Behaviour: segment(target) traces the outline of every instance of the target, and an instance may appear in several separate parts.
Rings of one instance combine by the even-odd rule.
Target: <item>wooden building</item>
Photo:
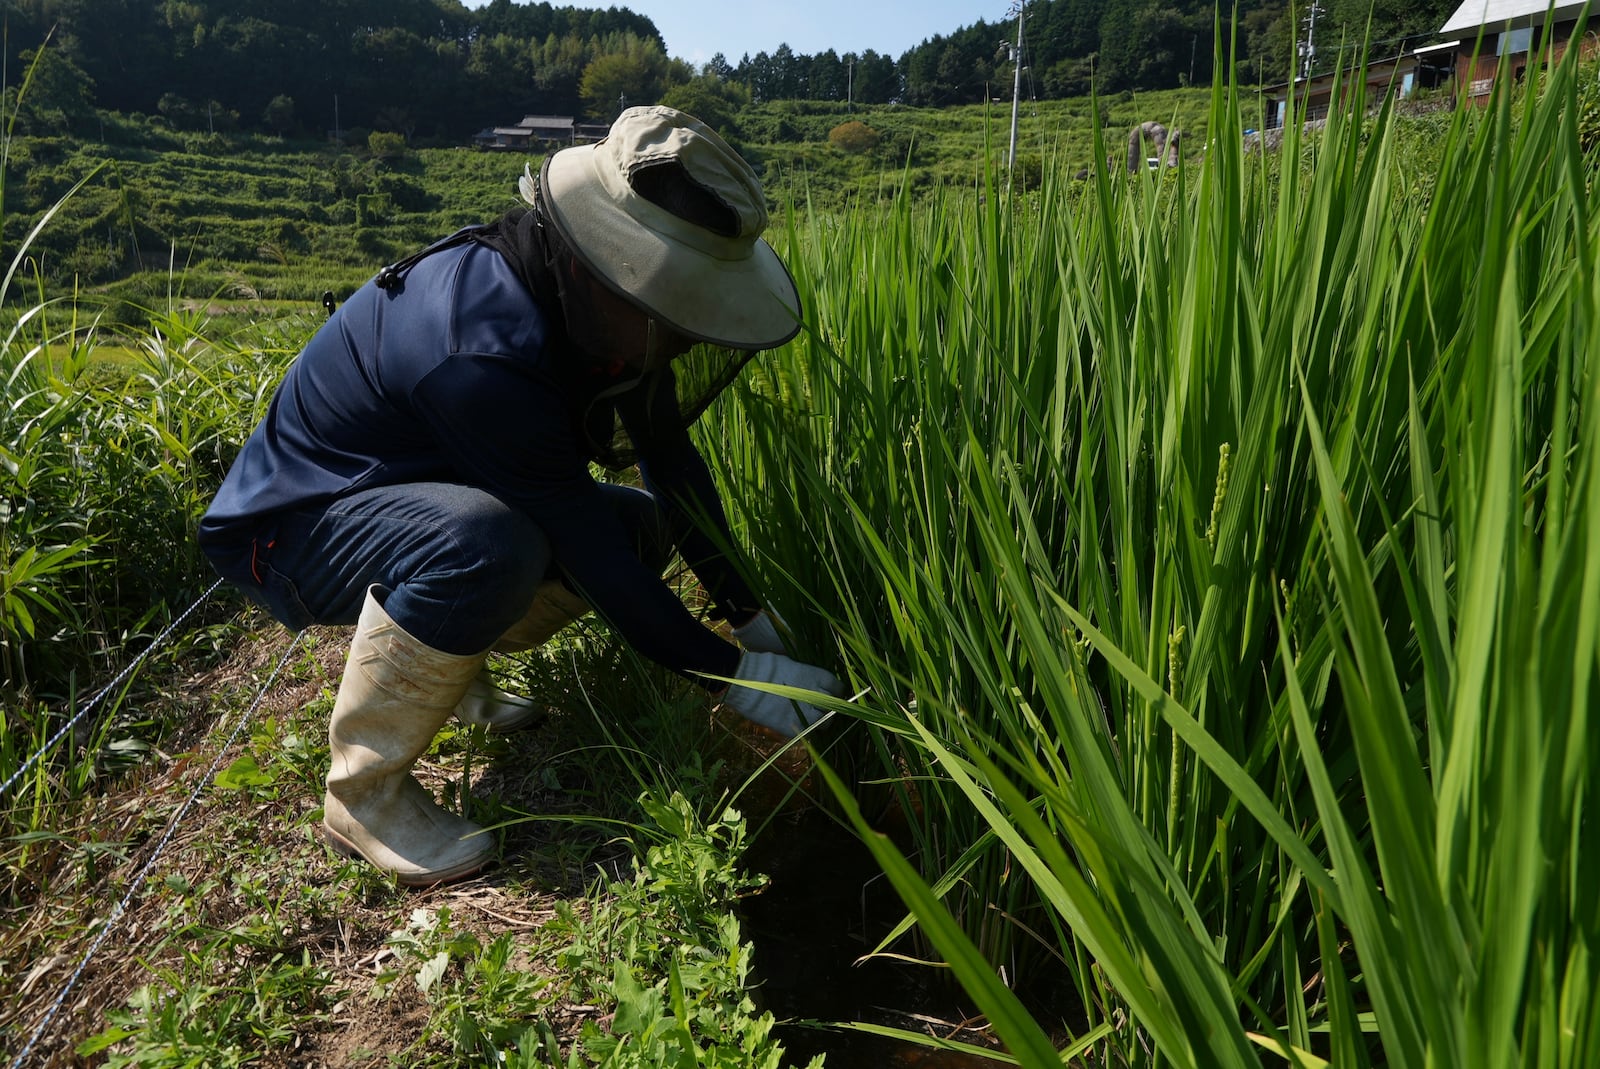
[[[1437,48],[1416,50],[1369,63],[1365,70],[1366,99],[1372,107],[1380,104],[1392,88],[1402,98],[1419,89],[1431,89],[1447,83],[1453,77],[1454,51],[1441,52]],[[1281,129],[1287,117],[1291,93],[1297,108],[1304,107],[1306,122],[1326,119],[1337,93],[1349,93],[1361,72],[1359,68],[1340,70],[1267,87],[1264,120],[1266,129]]]
[[[1519,82],[1524,79],[1530,61],[1559,60],[1577,35],[1578,19],[1585,5],[1581,3],[1550,3],[1545,0],[1465,0],[1440,29],[1440,36],[1451,37],[1458,90],[1463,99],[1481,101],[1489,96],[1498,78],[1509,77]],[[1600,45],[1600,37],[1591,29],[1581,36],[1584,53],[1592,55]]]

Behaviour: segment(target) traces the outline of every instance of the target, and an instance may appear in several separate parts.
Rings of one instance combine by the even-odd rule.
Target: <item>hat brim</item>
[[[746,350],[774,348],[793,338],[800,330],[800,303],[796,286],[781,259],[763,239],[756,239],[740,259],[724,259],[683,244],[643,224],[618,205],[599,175],[594,144],[564,149],[546,160],[541,180],[547,212],[575,255],[618,293],[678,330],[699,340]]]

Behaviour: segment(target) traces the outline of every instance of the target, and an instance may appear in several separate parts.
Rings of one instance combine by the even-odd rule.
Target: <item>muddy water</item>
[[[754,944],[759,1002],[781,1021],[866,1022],[948,1037],[973,1045],[993,1046],[983,1032],[958,1030],[963,1020],[977,1012],[961,993],[942,981],[943,971],[882,960],[855,963],[882,940],[904,910],[864,846],[854,836],[815,810],[779,816],[758,838],[746,856],[747,866],[772,878],[769,887],[744,903],[745,936]],[[987,1059],[927,1048],[857,1032],[786,1023],[775,1031],[787,1050],[786,1064],[803,1065],[815,1054],[825,1054],[828,1069],[960,1069],[997,1064]]]

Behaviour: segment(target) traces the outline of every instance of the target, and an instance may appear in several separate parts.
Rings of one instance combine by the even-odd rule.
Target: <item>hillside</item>
[[[1015,22],[977,22],[938,33],[897,57],[855,48],[848,25],[838,27],[838,46],[808,56],[779,41],[751,56],[714,58],[699,69],[669,55],[652,20],[622,7],[601,10],[499,0],[473,11],[454,0],[281,0],[267,7],[238,0],[0,0],[8,71],[23,71],[44,41],[51,41],[18,127],[28,133],[90,137],[102,111],[144,116],[172,131],[275,134],[292,138],[344,138],[359,145],[372,130],[401,134],[410,144],[465,144],[478,131],[534,112],[609,120],[619,99],[654,101],[686,85],[737,106],[786,100],[927,106],[979,103],[1013,86]],[[1024,6],[1024,96],[1042,100],[1210,84],[1214,55],[1234,55],[1241,80],[1279,82],[1297,65],[1306,7],[1283,0],[1247,0],[1220,9],[1207,0],[1176,0],[1160,5],[1123,0],[1032,0]],[[1317,8],[1315,65],[1322,69],[1432,39],[1455,0],[1330,0]]]
[[[515,205],[515,178],[536,156],[458,148],[423,148],[386,153],[248,134],[180,134],[138,119],[103,113],[104,139],[22,138],[14,141],[6,170],[5,244],[15,249],[35,220],[78,182],[87,179],[32,247],[48,288],[59,293],[78,287],[107,302],[109,323],[142,323],[145,308],[161,308],[175,290],[190,301],[207,301],[214,310],[264,308],[276,302],[319,302],[324,291],[347,294],[381,265],[464,225],[484,221]],[[969,185],[979,178],[985,161],[1002,166],[1009,136],[1010,108],[999,104],[944,108],[783,101],[746,107],[726,118],[723,128],[758,167],[779,217],[789,202],[838,207],[857,195],[889,196],[907,182],[918,193],[951,183]],[[1019,115],[1019,168],[1026,181],[1035,181],[1046,158],[1075,169],[1091,161],[1095,104],[1080,100],[1028,102]],[[1156,93],[1120,93],[1099,102],[1099,116],[1117,153],[1129,127],[1149,119],[1203,135],[1209,90],[1174,90]],[[830,144],[829,133],[850,120],[864,124],[877,143],[854,153]]]

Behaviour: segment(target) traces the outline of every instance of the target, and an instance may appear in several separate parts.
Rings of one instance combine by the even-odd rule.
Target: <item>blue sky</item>
[[[774,50],[785,42],[796,52],[810,54],[833,49],[840,54],[871,49],[897,59],[903,52],[931,36],[947,33],[982,19],[993,23],[1006,20],[1010,4],[1005,0],[794,0],[782,3],[749,0],[563,0],[581,6],[625,6],[650,18],[661,32],[670,55],[699,65],[720,51],[735,65],[742,55]],[[464,0],[471,7],[481,6],[488,0]]]

